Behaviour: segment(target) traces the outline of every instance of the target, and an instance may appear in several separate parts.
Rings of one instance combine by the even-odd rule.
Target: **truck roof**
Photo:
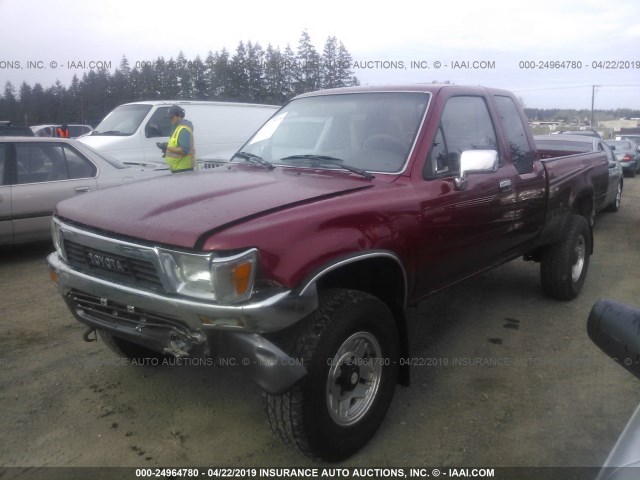
[[[269,108],[280,107],[277,105],[244,103],[238,102],[220,102],[210,101],[188,100],[151,100],[147,101],[142,101],[125,103],[120,105],[175,105],[213,105],[236,106],[245,106]]]
[[[430,93],[434,95],[445,89],[455,89],[462,90],[471,94],[497,94],[510,96],[514,95],[510,91],[480,86],[471,86],[444,84],[402,84],[400,85],[385,85],[369,86],[343,87],[331,89],[327,89],[301,94],[294,98],[299,98],[315,96],[339,94],[362,93],[385,92],[419,92]]]

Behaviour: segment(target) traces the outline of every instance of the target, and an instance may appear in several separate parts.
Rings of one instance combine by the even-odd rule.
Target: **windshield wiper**
[[[256,163],[265,167],[270,170],[275,169],[275,166],[269,162],[256,155],[248,152],[240,152],[236,152],[231,158],[239,157],[249,162]]]
[[[293,155],[281,158],[282,161],[299,159],[315,161],[322,163],[334,165],[362,176],[367,179],[373,179],[375,176],[362,169],[345,164],[343,160],[338,158],[324,155],[304,154]]]

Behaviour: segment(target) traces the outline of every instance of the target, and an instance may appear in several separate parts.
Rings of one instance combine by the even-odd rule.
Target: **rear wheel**
[[[556,244],[549,246],[543,254],[541,262],[541,278],[543,290],[548,296],[562,300],[569,300],[575,298],[581,290],[587,275],[591,249],[591,231],[588,221],[583,217],[575,214],[570,216],[565,227],[562,240]]]
[[[617,186],[616,195],[613,203],[608,207],[607,206],[607,211],[616,212],[618,211],[620,207],[623,187],[622,180],[619,181]]]
[[[394,318],[386,305],[375,297],[360,291],[335,289],[321,292],[319,308],[305,320],[291,340],[290,355],[301,359],[308,371],[307,376],[289,391],[277,396],[266,394],[266,412],[272,431],[283,441],[311,457],[332,461],[337,461],[348,457],[367,443],[382,421],[392,400],[398,375],[398,336]]]

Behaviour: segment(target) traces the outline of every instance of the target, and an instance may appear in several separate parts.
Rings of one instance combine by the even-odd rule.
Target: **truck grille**
[[[82,292],[75,290],[71,290],[67,295],[68,299],[79,313],[87,315],[89,317],[116,325],[123,324],[134,327],[144,327],[152,329],[157,328],[166,328],[184,330],[187,326],[174,317],[129,306]]]
[[[69,240],[65,238],[64,247],[68,262],[78,269],[98,276],[110,278],[129,285],[138,286],[160,292],[166,292],[154,264],[149,261],[110,253],[88,247]]]

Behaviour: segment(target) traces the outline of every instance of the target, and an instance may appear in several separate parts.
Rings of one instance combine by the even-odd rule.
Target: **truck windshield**
[[[116,108],[112,111],[100,122],[90,135],[117,136],[129,136],[136,132],[146,115],[152,107],[151,105],[138,104],[134,105],[123,105]]]
[[[311,166],[315,168],[340,169],[340,166],[325,162],[314,162],[314,158],[327,157],[341,160],[343,164],[371,172],[389,173],[400,172],[406,163],[427,108],[430,97],[428,93],[416,92],[376,92],[374,93],[337,94],[299,98],[292,101],[284,107],[255,134],[241,150],[247,153],[256,155],[271,163],[286,166]]]

